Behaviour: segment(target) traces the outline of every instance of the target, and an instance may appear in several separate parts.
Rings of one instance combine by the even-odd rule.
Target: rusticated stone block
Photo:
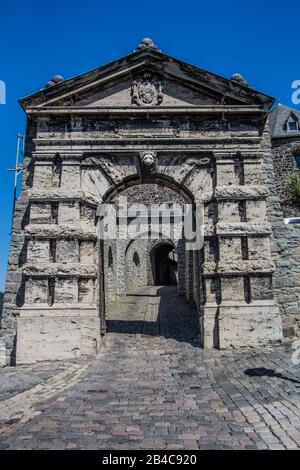
[[[25,301],[26,304],[37,304],[42,303],[46,304],[48,301],[48,278],[30,278],[26,280]]]
[[[43,202],[39,203],[37,202],[33,202],[30,206],[30,223],[33,224],[48,224],[52,223],[51,204],[49,203]]]
[[[253,199],[253,200],[267,196],[267,190],[265,186],[259,185],[254,185],[250,186],[244,185],[231,185],[223,186],[217,186],[215,189],[215,195],[216,199],[221,200],[234,200]]]
[[[253,161],[249,161],[245,160],[243,165],[244,167],[244,184],[247,185],[256,185],[265,184],[265,181],[262,173],[263,169],[262,165],[260,160],[256,159]]]
[[[268,237],[254,237],[250,236],[252,237],[248,237],[248,252],[249,258],[250,260],[259,259],[270,259],[271,254],[270,247],[270,241]]]
[[[53,171],[53,167],[52,162],[37,162],[34,167],[34,171],[33,186],[37,188],[43,188],[45,191],[45,188],[50,188],[52,185]]]
[[[235,170],[234,161],[230,162],[225,162],[219,161],[217,165],[217,184],[220,185],[231,185],[236,183],[236,177]]]
[[[271,299],[273,298],[272,283],[272,277],[269,275],[262,275],[258,276],[252,276],[250,277],[251,289],[251,296],[252,300],[264,300]]]
[[[213,276],[205,279],[205,300],[208,305],[210,303],[217,304],[220,302],[221,298],[221,287],[220,278],[217,276]]]
[[[50,241],[41,239],[34,238],[34,239],[29,240],[27,246],[27,262],[48,263],[50,262]]]
[[[220,237],[219,245],[220,251],[220,261],[223,262],[228,261],[226,260],[241,261],[242,259],[242,252],[241,239],[238,237]]]
[[[282,327],[281,320],[278,309],[275,305],[261,306],[248,305],[237,307],[220,307],[218,322],[218,326],[221,349],[231,347],[247,347],[251,346],[264,345],[268,343],[274,343],[282,340]]]
[[[246,201],[246,213],[247,221],[251,222],[252,221],[258,221],[256,220],[262,221],[266,220],[266,202],[263,200],[254,200],[250,201]]]
[[[71,279],[73,278],[56,278],[55,283],[55,303],[78,303],[78,278]]]
[[[67,201],[65,202],[60,202],[59,204],[58,223],[66,225],[67,224],[73,224],[80,221],[80,211],[79,202],[77,201]]]
[[[89,241],[81,240],[79,243],[79,252],[80,262],[83,264],[94,264],[95,262],[95,249],[96,251],[95,242],[93,241]]]
[[[80,209],[80,220],[85,223],[90,225],[93,226],[95,225],[96,217],[96,209],[86,204],[81,204]]]
[[[80,165],[75,161],[72,163],[68,161],[67,162],[63,162],[62,166],[61,177],[60,187],[65,190],[70,189],[68,190],[73,190],[74,188],[79,189],[80,187]]]
[[[94,280],[92,279],[80,279],[79,282],[79,288],[78,299],[80,303],[88,303],[93,304],[94,300],[95,293],[94,284]]]
[[[79,262],[79,243],[78,239],[74,238],[61,238],[57,240],[56,249],[56,261],[59,262],[71,263],[75,263]]]
[[[240,216],[238,202],[234,201],[230,201],[232,202],[220,202],[218,205],[218,218],[220,223],[229,221],[234,222],[239,222],[240,220]]]
[[[52,360],[54,356],[58,360],[77,358],[83,355],[95,355],[99,349],[101,340],[100,337],[100,322],[99,317],[91,316],[86,312],[86,317],[74,316],[48,316],[32,317],[26,314],[21,315],[18,321],[18,330],[19,340],[17,344],[17,360],[18,364],[31,363],[38,361]]]
[[[239,276],[222,276],[221,280],[222,292],[222,301],[245,302],[244,285],[243,277]]]

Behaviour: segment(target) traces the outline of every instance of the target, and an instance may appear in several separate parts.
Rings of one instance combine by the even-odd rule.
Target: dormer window
[[[288,130],[289,132],[298,131],[298,123],[294,121],[292,121],[288,123]]]
[[[300,154],[296,155],[294,155],[296,165],[299,170],[300,170]]]
[[[287,122],[287,132],[298,132],[299,130],[299,126],[298,119],[292,114],[291,114],[288,119]]]

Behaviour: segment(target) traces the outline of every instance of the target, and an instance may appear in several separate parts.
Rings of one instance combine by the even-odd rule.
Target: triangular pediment
[[[210,94],[194,86],[189,86],[184,82],[166,77],[162,74],[154,73],[145,69],[136,75],[140,80],[137,84],[137,98],[135,102],[133,92],[135,77],[128,75],[116,81],[110,82],[101,86],[96,86],[84,92],[76,94],[72,97],[72,105],[82,107],[117,107],[140,106],[181,106],[185,105],[192,106],[219,104],[221,103],[221,97],[216,95]],[[52,105],[59,106],[67,106],[71,104],[68,97],[64,99],[55,101]],[[158,86],[161,86],[161,101],[158,100]]]
[[[21,104],[25,110],[29,108],[67,107],[92,108],[146,107],[207,106],[219,104],[226,105],[257,105],[269,108],[273,102],[273,98],[232,80],[227,79],[182,62],[156,50],[144,50],[137,51],[125,57],[81,75],[65,81],[20,100]]]

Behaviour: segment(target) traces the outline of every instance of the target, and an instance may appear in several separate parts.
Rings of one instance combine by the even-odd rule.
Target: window
[[[296,164],[298,169],[300,169],[300,154],[298,155],[296,155],[294,156]]]
[[[52,181],[52,185],[55,187],[60,187],[61,183],[62,169],[62,161],[60,156],[58,155],[56,155],[53,161],[53,166]]]
[[[287,132],[295,132],[299,131],[299,125],[297,117],[293,114],[291,114],[288,119],[287,122]]]
[[[108,256],[108,266],[109,268],[113,268],[113,258],[112,249],[113,248],[109,247]]]
[[[51,215],[52,223],[57,224],[58,224],[59,207],[59,203],[57,202],[51,202]]]
[[[288,123],[288,131],[290,132],[297,131],[298,129],[298,123],[294,121],[292,121]]]
[[[49,306],[52,306],[54,304],[55,296],[55,278],[49,278],[48,283],[48,302]]]
[[[140,260],[139,256],[137,252],[134,252],[133,259],[135,266],[138,266],[136,267],[140,266]]]
[[[56,261],[56,252],[57,244],[55,239],[50,239],[50,261],[55,263]]]

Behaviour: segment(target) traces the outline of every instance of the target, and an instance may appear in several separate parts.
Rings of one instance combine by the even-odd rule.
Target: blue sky
[[[39,3],[35,0],[19,1],[1,3],[0,54],[0,80],[5,81],[7,88],[7,105],[0,105],[0,126],[1,148],[0,169],[1,187],[0,211],[1,217],[0,246],[0,290],[3,290],[8,252],[13,188],[13,176],[5,171],[14,165],[16,141],[16,134],[25,130],[25,116],[18,104],[17,99],[40,89],[56,73],[68,78],[84,72],[131,52],[143,37],[151,37],[162,51],[205,69],[227,77],[236,72],[242,73],[253,87],[276,97],[282,104],[291,105],[291,83],[295,80],[300,80],[299,40],[300,0],[247,0],[181,1],[175,0],[127,1],[113,0],[109,1],[93,0],[53,0]]]

